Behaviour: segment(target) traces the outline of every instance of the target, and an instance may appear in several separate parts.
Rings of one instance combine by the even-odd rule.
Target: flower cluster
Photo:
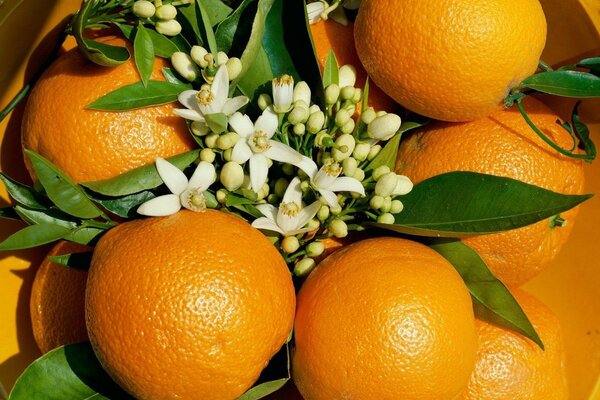
[[[161,0],[150,1],[146,0],[137,0],[133,3],[132,10],[133,14],[145,22],[153,24],[157,32],[166,36],[175,36],[181,33],[182,27],[180,23],[176,20],[177,12],[176,5],[190,4],[191,0],[187,0],[175,1],[165,5]]]

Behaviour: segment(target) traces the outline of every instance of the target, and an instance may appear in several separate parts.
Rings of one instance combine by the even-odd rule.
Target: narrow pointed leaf
[[[145,29],[145,30],[153,44],[154,54],[159,57],[171,59],[170,58],[172,54],[177,51],[186,51],[187,47],[183,46],[180,48],[173,41],[166,37],[151,29]],[[135,26],[118,24],[119,28],[128,39],[133,42],[135,37],[135,30],[136,32]]]
[[[57,264],[68,268],[86,271],[89,270],[90,265],[93,253],[91,250],[86,252],[72,253],[56,256],[48,256],[48,259]]]
[[[505,285],[493,275],[479,255],[472,249],[461,241],[443,239],[430,242],[429,246],[449,261],[456,269],[463,279],[473,299],[475,314],[477,318],[522,334],[536,343],[543,349],[543,343],[525,313]]]
[[[401,138],[402,135],[400,133],[395,135],[392,139],[390,139],[376,157],[365,167],[365,171],[373,170],[381,166],[387,166],[393,171],[395,167],[396,159]]]
[[[236,400],[256,400],[261,399],[275,392],[283,387],[290,379],[290,363],[289,338],[282,348],[272,359],[259,380],[259,383],[245,393]],[[283,376],[280,378],[275,378],[275,376]]]
[[[5,208],[0,208],[0,218],[16,220],[21,220],[20,216],[16,213],[12,207],[3,207]]]
[[[339,84],[339,68],[337,60],[332,48],[330,48],[323,73],[323,86],[326,87],[332,84]]]
[[[65,173],[61,171],[48,160],[33,151],[25,150],[25,153],[31,162],[33,168],[38,179],[52,202],[61,210],[72,216],[87,219],[95,218],[102,215],[102,211],[95,206],[82,189],[71,180]]]
[[[84,342],[60,347],[47,353],[32,363],[18,379],[9,396],[9,400],[29,400],[33,399],[56,400],[80,400],[89,399],[100,400],[121,399],[125,400],[133,398],[123,391],[108,375],[101,366],[95,355],[91,346],[88,342]]]
[[[69,241],[83,245],[91,245],[95,244],[100,237],[107,231],[104,229],[93,227],[87,227],[83,226],[85,227],[80,227],[74,230],[70,233],[65,236],[64,239]]]
[[[145,87],[142,82],[138,82],[124,86],[109,93],[99,98],[87,106],[88,109],[107,111],[122,111],[175,102],[180,93],[191,88],[191,85],[184,85],[161,81],[150,80]]]
[[[14,180],[8,176],[0,172],[0,177],[11,197],[18,203],[29,208],[34,209],[43,210],[48,207],[44,203],[43,196],[36,192],[33,188],[20,183]]]
[[[108,211],[123,218],[131,218],[137,216],[135,211],[139,205],[156,197],[151,191],[144,191],[142,192],[133,194],[122,197],[115,198],[109,197],[110,198],[95,199],[95,201],[102,205]]]
[[[239,79],[244,76],[255,60],[262,46],[263,36],[265,29],[266,20],[269,13],[274,2],[274,0],[258,0],[258,6],[252,25],[251,33],[245,48],[240,57],[242,64],[242,70],[237,78]]]
[[[533,75],[523,81],[519,86],[523,88],[528,88],[536,90],[540,92],[564,97],[587,98],[591,98],[600,97],[600,77],[590,73],[577,71],[558,70],[556,71],[544,72]]]
[[[154,57],[155,55],[153,42],[146,28],[140,23],[136,29],[134,41],[134,56],[135,64],[141,79],[143,85],[147,88],[154,65]]]
[[[70,233],[71,229],[63,226],[51,224],[39,224],[37,225],[30,225],[18,231],[0,243],[0,251],[14,250],[30,248],[53,242],[61,239]]]
[[[171,68],[163,67],[162,69],[162,73],[165,78],[166,81],[170,83],[183,85],[186,83],[179,79],[179,78],[173,71]]]
[[[55,209],[39,210],[32,210],[19,206],[15,206],[15,210],[22,219],[30,225],[37,224],[49,224],[62,226],[66,228],[75,229],[78,225],[73,221],[69,220],[67,215]]]
[[[209,14],[201,1],[195,1],[197,24],[200,29],[200,33],[203,34],[203,39],[206,39],[206,43],[208,44],[208,48],[210,52],[216,55],[219,50],[218,48],[213,29],[213,23]]]
[[[226,114],[222,113],[216,113],[214,114],[209,114],[205,115],[206,124],[210,128],[213,133],[219,134],[223,132],[227,129],[228,122],[228,118]]]
[[[243,48],[236,49],[240,44],[234,45],[234,41],[247,41],[250,36],[252,25],[252,19],[248,17],[248,13],[252,11],[252,8],[247,8],[258,0],[244,0],[233,13],[219,23],[215,32],[215,38],[217,43],[218,49],[227,53],[227,54],[240,55]]]

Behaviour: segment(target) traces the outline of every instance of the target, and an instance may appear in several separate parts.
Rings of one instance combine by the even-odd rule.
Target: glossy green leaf
[[[213,28],[213,22],[202,1],[196,1],[194,2],[196,9],[196,16],[198,20],[198,25],[200,28],[200,33],[203,34],[203,38],[208,45],[208,49],[213,55],[217,54],[219,50],[217,44]]]
[[[185,51],[189,49],[186,47],[179,48],[175,42],[152,29],[145,29],[145,30],[152,42],[155,56],[170,59],[172,54],[177,51]],[[118,27],[122,32],[130,41],[134,41],[136,29],[132,26],[119,24]]]
[[[40,224],[36,225],[30,225],[18,231],[10,236],[0,243],[0,251],[23,249],[35,247],[56,241],[61,239],[70,233],[71,229],[59,225],[49,224]]]
[[[98,217],[102,215],[102,211],[95,206],[82,189],[71,180],[65,173],[61,171],[48,160],[33,151],[25,149],[24,152],[29,159],[39,181],[44,188],[51,201],[61,210],[70,215],[81,218],[89,219]]]
[[[231,7],[227,6],[223,1],[219,0],[203,0],[203,5],[213,25],[219,24],[221,22],[233,11]]]
[[[11,197],[18,203],[29,208],[34,209],[43,210],[47,208],[47,204],[45,206],[43,197],[32,188],[26,185],[19,183],[3,173],[0,173],[0,177]]]
[[[269,12],[265,21],[265,31],[263,32],[262,47],[268,59],[272,76],[279,76],[286,74],[293,76],[295,80],[299,80],[300,76],[297,71],[289,51],[293,51],[293,47],[286,45],[285,36],[286,30],[289,26],[284,26],[286,17],[288,17],[283,15],[284,9],[284,0],[275,0]],[[298,35],[297,40],[302,38]],[[287,18],[288,23],[291,20]]]
[[[28,209],[20,206],[15,206],[14,208],[16,213],[20,216],[22,220],[31,225],[36,224],[49,224],[62,226],[71,229],[75,229],[78,225],[73,221],[68,219],[69,216],[55,209],[37,210]]]
[[[244,205],[253,204],[257,201],[249,199],[243,196],[239,195],[235,193],[229,192],[227,195],[225,206],[230,207],[238,205]]]
[[[463,279],[473,299],[474,309],[477,318],[522,334],[535,342],[543,349],[543,343],[525,313],[505,285],[493,275],[479,255],[470,247],[458,240],[444,239],[430,242],[429,246],[449,261],[456,269]]]
[[[155,197],[156,197],[151,191],[144,191],[142,192],[133,194],[122,197],[114,198],[112,197],[100,199],[96,199],[95,201],[102,205],[108,211],[123,218],[131,218],[136,216],[136,210],[139,205]]]
[[[587,98],[591,98],[600,97],[600,77],[590,73],[577,71],[558,70],[556,71],[544,72],[533,75],[523,81],[518,87],[533,89],[540,92],[564,97]]]
[[[396,159],[401,138],[401,133],[397,133],[392,139],[390,139],[376,157],[365,167],[365,171],[373,170],[381,166],[388,166],[392,172],[395,168]]]
[[[161,70],[162,73],[165,78],[166,81],[175,84],[185,85],[185,83],[181,80],[179,78],[172,69],[167,67],[163,67]]]
[[[266,19],[275,0],[258,0],[258,7],[253,21],[250,35],[246,47],[240,57],[242,64],[242,70],[238,78],[243,77],[255,61],[262,46],[263,35],[265,30]]]
[[[330,47],[323,74],[323,86],[326,87],[332,84],[339,84],[339,66],[335,55],[332,49]]]
[[[591,71],[597,75],[600,71],[600,57],[592,57],[594,58],[589,58],[581,60],[577,65],[582,68],[586,68],[591,70]]]
[[[147,29],[140,23],[136,29],[134,41],[134,56],[135,64],[144,87],[147,87],[154,67],[154,46]]]
[[[104,229],[93,227],[81,226],[70,233],[63,238],[69,241],[83,245],[91,245],[95,244],[100,237],[107,231]]]
[[[17,220],[21,220],[20,216],[14,211],[13,207],[3,207],[5,208],[0,208],[0,218],[7,219]]]
[[[154,163],[140,167],[111,179],[93,182],[84,183],[83,186],[97,193],[108,196],[124,196],[156,188],[163,183],[156,169]],[[193,150],[173,157],[167,158],[168,161],[183,170],[198,158],[199,150]]]
[[[140,82],[127,85],[113,91],[99,98],[87,106],[88,109],[107,111],[122,111],[169,103],[176,101],[179,94],[186,90],[191,89],[191,85],[174,84],[169,82],[150,80],[146,87]]]
[[[575,135],[579,141],[578,147],[586,153],[593,161],[597,154],[597,150],[595,144],[590,136],[590,132],[586,124],[581,121],[578,110],[579,106],[579,101],[575,106],[572,112],[571,120],[572,126],[572,130]]]
[[[257,7],[249,7],[250,5],[255,4],[257,0],[244,0],[233,13],[232,13],[225,19],[219,23],[215,32],[215,36],[217,44],[219,50],[223,51],[230,55],[236,56],[242,53],[243,47],[240,48],[240,43],[236,47],[233,42],[242,42],[242,47],[246,43],[251,34],[252,20],[250,13],[255,13]]]
[[[93,253],[91,250],[86,252],[82,252],[65,254],[57,256],[48,256],[48,259],[57,264],[68,268],[86,271],[89,270]]]
[[[218,134],[225,132],[227,128],[228,124],[228,118],[226,114],[222,113],[216,113],[214,114],[209,114],[205,115],[206,124],[210,129],[213,133]]]
[[[178,7],[177,19],[180,23],[182,27],[181,35],[185,37],[189,42],[199,45],[204,45],[204,41],[201,35],[199,26],[198,25],[198,19],[196,16],[196,7],[192,2],[192,4],[185,6]]]
[[[34,399],[55,400],[81,400],[88,399],[101,400],[118,399],[126,400],[132,398],[115,383],[102,368],[93,351],[92,346],[87,342],[61,346],[51,351],[34,361],[23,373],[18,379],[9,396],[9,400],[30,400]]]
[[[368,102],[370,90],[370,80],[368,76],[367,75],[363,89],[363,94],[361,104],[361,110],[364,110],[363,111],[368,109]],[[364,124],[361,119],[359,121],[360,124]]]
[[[548,218],[572,208],[593,196],[589,195],[567,195],[554,192],[508,178],[470,172],[452,172],[433,177],[417,184],[409,194],[400,197],[405,206],[404,210],[395,216],[395,225],[376,224],[380,227],[411,235],[455,237],[498,232],[522,227]]]
[[[256,98],[261,92],[269,92],[271,80],[274,78],[273,72],[269,57],[264,48],[261,47],[257,53],[254,62],[249,70],[241,77],[237,81],[237,86],[244,95],[251,99]],[[248,105],[252,107],[252,102]]]

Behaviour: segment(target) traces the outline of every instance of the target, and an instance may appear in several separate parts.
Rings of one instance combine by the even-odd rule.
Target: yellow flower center
[[[204,106],[211,104],[214,99],[214,96],[211,90],[206,88],[204,88],[200,90],[196,96],[196,98],[199,104],[206,105]]]
[[[328,159],[324,165],[323,170],[327,175],[336,177],[340,175],[342,171],[342,168],[339,163],[334,161],[334,159]]]
[[[198,212],[206,210],[206,199],[202,191],[198,189],[188,189],[182,193],[180,197],[181,201],[185,208],[194,211]]]
[[[289,202],[283,203],[283,201],[280,205],[279,210],[285,215],[292,218],[296,216],[300,213],[301,209],[301,207],[298,203],[294,202]]]
[[[293,78],[289,75],[285,74],[281,76],[273,79],[273,84],[277,86],[279,86],[292,85],[294,81],[293,82]]]
[[[262,153],[268,150],[271,146],[269,142],[269,138],[267,133],[261,130],[256,130],[250,139],[249,144],[252,150],[256,153]]]

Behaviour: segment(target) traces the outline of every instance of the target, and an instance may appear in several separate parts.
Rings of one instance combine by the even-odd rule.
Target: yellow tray
[[[593,199],[582,206],[572,237],[551,268],[526,286],[528,290],[536,294],[550,306],[560,317],[565,335],[568,354],[569,383],[572,400],[600,400],[600,276],[600,248],[597,243],[600,226],[600,207],[597,199]],[[0,89],[0,110],[28,80],[38,65],[44,61],[56,35],[52,30],[69,13],[77,9],[80,0],[48,0],[44,2],[17,0],[0,1]],[[8,391],[24,368],[39,355],[32,336],[29,318],[29,292],[37,265],[47,249],[0,254],[0,381]],[[600,54],[600,0],[542,0],[549,24],[548,46],[542,58],[551,64],[563,63],[582,55]],[[18,110],[0,124],[0,169],[19,179],[26,179],[20,151],[19,126],[20,114]],[[600,195],[600,160],[586,167],[587,191]],[[594,122],[592,128],[598,141],[600,130],[600,102],[588,102],[584,107],[584,120]],[[2,219],[0,226],[0,239],[13,232],[20,225]],[[2,187],[0,191],[0,207],[9,204],[7,195]],[[557,109],[567,109],[564,105],[556,104]]]

